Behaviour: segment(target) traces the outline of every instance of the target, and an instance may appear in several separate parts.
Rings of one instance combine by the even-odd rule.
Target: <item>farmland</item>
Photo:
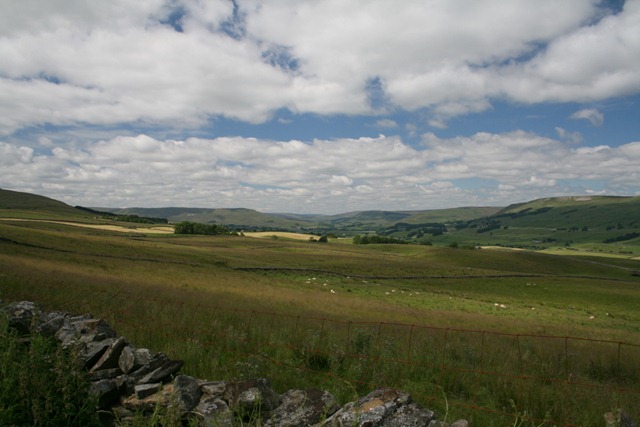
[[[589,242],[534,251],[495,246],[481,249],[474,245],[351,244],[351,239],[329,238],[325,244],[305,234],[268,231],[259,234],[208,236],[169,234],[170,225],[123,222],[47,200],[10,194],[0,212],[0,300],[33,300],[46,309],[92,314],[104,318],[132,342],[185,360],[185,373],[208,379],[270,378],[276,390],[312,387],[328,389],[344,403],[379,386],[393,386],[411,393],[414,399],[449,419],[466,418],[481,426],[601,425],[602,413],[622,407],[637,420],[640,391],[640,279],[636,240],[623,242],[632,253],[619,253],[620,245]],[[508,214],[509,221],[529,219],[529,215]],[[620,217],[614,219],[628,229],[633,223]],[[512,222],[501,234],[518,227]]]

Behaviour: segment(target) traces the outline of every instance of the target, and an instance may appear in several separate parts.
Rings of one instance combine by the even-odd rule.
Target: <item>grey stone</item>
[[[199,403],[193,411],[194,414],[201,418],[203,427],[229,427],[233,426],[233,415],[227,403],[218,397],[215,397],[205,394],[201,399]]]
[[[54,337],[59,329],[64,325],[65,321],[69,316],[67,313],[57,312],[52,312],[50,313],[45,313],[41,314],[40,319],[40,323],[37,327],[36,332],[45,336]]]
[[[80,347],[78,354],[78,361],[85,370],[88,370],[96,364],[96,363],[113,343],[113,339],[102,340],[104,341],[93,342],[87,343]]]
[[[114,368],[112,369],[108,369],[96,371],[91,372],[87,373],[87,378],[91,381],[96,381],[104,379],[115,379],[119,377],[124,373],[118,368]]]
[[[178,405],[181,411],[185,413],[190,411],[197,406],[202,395],[202,392],[198,383],[195,378],[185,375],[178,375],[174,380],[174,396],[176,397]]]
[[[435,417],[434,411],[422,408],[415,403],[409,403],[411,404],[402,406],[386,420],[385,420],[383,425],[386,427],[423,427],[429,424]]]
[[[604,415],[605,421],[605,425],[608,427],[637,427],[637,426],[628,414],[624,411],[620,409],[614,410],[616,411],[609,412]]]
[[[215,397],[222,397],[226,390],[227,384],[223,381],[206,381],[208,382],[203,382],[200,386],[203,393],[204,394]]]
[[[121,353],[127,344],[127,340],[123,337],[119,337],[111,343],[111,344],[97,362],[90,369],[91,372],[101,370],[118,368],[118,362]]]
[[[120,395],[118,386],[115,380],[111,379],[105,379],[91,383],[89,389],[89,394],[98,398],[98,408],[103,409],[107,409],[113,404],[118,401]]]
[[[465,419],[461,419],[456,421],[451,424],[451,427],[470,427],[470,423]]]
[[[170,377],[178,372],[183,366],[184,362],[180,360],[168,360],[166,363],[157,368],[138,380],[138,384],[144,384],[158,382],[164,382]]]
[[[103,319],[94,319],[90,316],[66,317],[63,325],[55,334],[56,339],[61,343],[65,349],[81,340],[86,343],[100,339],[113,338],[117,337],[115,332]]]
[[[144,348],[140,349],[136,349],[131,346],[126,346],[121,353],[118,363],[119,366],[122,371],[127,374],[138,369],[143,366],[147,364],[152,360],[152,356],[149,350]]]
[[[173,392],[173,384],[168,384],[164,386],[159,383],[155,384],[146,384],[136,386],[141,394],[139,395],[146,396],[141,399],[137,397],[135,392],[131,395],[125,398],[121,399],[122,406],[131,411],[145,413],[152,413],[160,407],[168,408],[171,405]],[[149,387],[146,391],[150,392],[154,387],[158,387],[158,391],[152,394],[148,394],[144,391],[145,387]]]
[[[152,383],[150,384],[141,384],[135,386],[135,397],[138,399],[143,399],[147,397],[155,394],[160,391],[162,387],[162,383]]]
[[[271,427],[304,427],[313,425],[324,420],[335,413],[340,407],[334,396],[328,392],[316,389],[307,389],[305,390],[289,390],[281,396],[282,403],[270,415],[264,426]]]
[[[9,304],[3,309],[7,313],[9,326],[17,330],[20,335],[26,335],[30,333],[34,319],[37,319],[39,315],[39,311],[34,302],[24,301]]]
[[[235,413],[242,417],[254,417],[259,414],[264,415],[280,405],[280,396],[271,388],[269,380],[265,378],[256,379],[227,384],[225,395],[225,399],[229,404]]]
[[[433,419],[434,413],[411,402],[411,398],[407,393],[389,388],[385,388],[370,393],[356,402],[351,402],[319,425],[340,427],[345,426],[372,427],[391,427],[418,426],[423,427]]]

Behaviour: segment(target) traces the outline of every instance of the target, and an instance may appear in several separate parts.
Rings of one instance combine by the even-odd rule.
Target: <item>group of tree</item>
[[[353,237],[353,243],[356,244],[407,244],[410,243],[404,240],[391,237],[382,236],[376,235],[357,235]]]
[[[607,243],[612,243],[624,241],[634,239],[638,237],[640,237],[640,233],[634,232],[611,238],[606,239],[602,242]]]
[[[187,234],[210,235],[222,235],[235,234],[223,225],[212,224],[208,224],[185,221],[174,224],[174,234]]]

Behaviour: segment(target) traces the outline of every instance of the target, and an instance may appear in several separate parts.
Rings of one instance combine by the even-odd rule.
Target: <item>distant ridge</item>
[[[547,233],[551,230],[571,230],[575,228],[606,231],[602,236],[591,236],[595,239],[615,238],[619,234],[637,233],[640,229],[640,197],[575,195],[571,196],[538,199],[505,207],[465,207],[445,209],[410,211],[389,211],[379,210],[357,211],[332,215],[280,213],[265,213],[245,208],[201,208],[179,207],[147,208],[93,208],[99,211],[109,212],[118,215],[136,215],[142,217],[164,218],[173,223],[185,221],[226,225],[238,230],[284,231],[305,232],[320,234],[329,233],[352,235],[356,234],[379,233],[403,239],[425,234],[425,238],[439,240],[445,239],[467,241],[486,232],[505,233],[509,230],[531,230],[532,235]],[[7,211],[15,210],[41,214],[54,214],[65,217],[88,217],[87,212],[50,198],[33,194],[0,189],[0,209]]]

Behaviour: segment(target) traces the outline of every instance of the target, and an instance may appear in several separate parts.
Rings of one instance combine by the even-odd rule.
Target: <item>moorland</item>
[[[391,386],[406,390],[418,401],[451,419],[467,418],[476,426],[601,425],[604,413],[621,407],[639,420],[640,374],[640,235],[640,198],[580,198],[546,199],[504,208],[468,208],[457,211],[408,213],[364,212],[341,216],[337,226],[324,219],[307,228],[301,226],[303,218],[277,217],[298,224],[291,227],[266,222],[260,239],[247,233],[209,236],[172,234],[168,223],[132,222],[97,214],[105,209],[79,209],[41,196],[0,190],[0,300],[33,300],[47,309],[86,313],[104,318],[132,342],[186,360],[184,372],[201,378],[222,379],[269,377],[276,389],[316,387],[330,390],[344,402],[378,387]],[[414,244],[352,244],[354,234],[375,234],[401,238]],[[330,236],[325,243],[278,232],[318,232]],[[127,215],[174,220],[156,211],[128,211]]]

